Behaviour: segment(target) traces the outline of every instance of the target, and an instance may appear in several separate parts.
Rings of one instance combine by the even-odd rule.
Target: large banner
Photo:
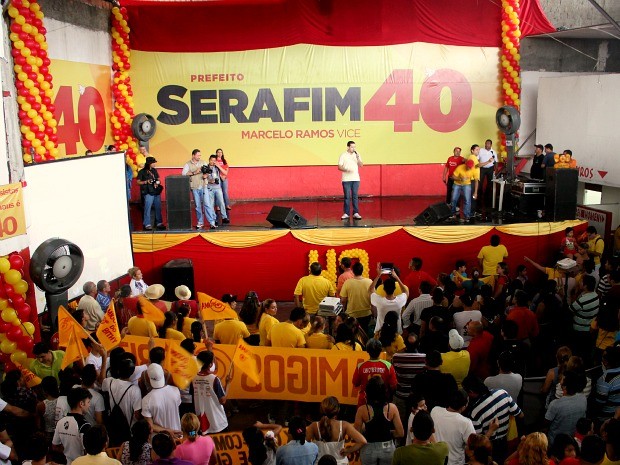
[[[353,387],[351,382],[354,371],[358,364],[368,359],[367,352],[350,352],[309,349],[289,349],[269,347],[251,347],[257,359],[261,383],[257,384],[239,370],[233,368],[233,378],[228,397],[234,399],[257,399],[300,400],[307,402],[320,402],[326,397],[332,395],[337,397],[342,404],[357,404],[358,389]],[[128,335],[123,338],[120,346],[135,355],[139,364],[148,363],[148,338]],[[216,358],[217,374],[223,381],[230,368],[235,345],[216,344],[213,349]],[[155,339],[155,345],[166,349],[168,356],[172,347],[180,342],[168,339]],[[196,344],[200,347],[205,348],[203,344]]]
[[[4,240],[13,237],[26,234],[26,225],[23,201],[23,197],[22,184],[18,182],[6,185],[0,185],[0,240]]]
[[[60,156],[66,156],[84,155],[87,148],[95,153],[103,152],[106,145],[113,143],[110,127],[110,114],[112,110],[111,89],[111,74],[109,66],[53,59],[54,89],[54,115],[58,123],[58,137]]]
[[[350,140],[354,140],[366,164],[412,164],[443,163],[455,146],[461,146],[466,154],[473,143],[482,145],[487,138],[496,140],[495,112],[500,105],[498,87],[498,48],[448,46],[422,43],[386,46],[332,47],[303,44],[279,48],[219,53],[184,53],[132,52],[132,82],[136,112],[145,112],[155,116],[158,126],[150,148],[161,166],[181,166],[188,160],[193,149],[198,147],[205,157],[221,147],[230,163],[236,166],[334,165]]]

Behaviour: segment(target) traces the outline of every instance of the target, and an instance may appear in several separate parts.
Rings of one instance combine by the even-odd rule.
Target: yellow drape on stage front
[[[361,228],[337,228],[304,230],[292,230],[291,233],[295,238],[301,241],[315,245],[337,246],[346,245],[379,238],[393,233],[401,229],[401,226],[393,226],[391,227]]]
[[[151,233],[132,233],[133,252],[138,253],[143,253],[163,250],[180,244],[196,236],[196,233],[155,234]]]
[[[203,239],[218,246],[230,248],[243,248],[257,246],[267,243],[280,238],[288,234],[290,230],[269,230],[265,231],[225,231],[214,233],[205,233],[199,234]]]
[[[551,234],[563,231],[568,227],[575,227],[586,222],[582,220],[569,220],[571,221],[555,222],[543,222],[531,223],[515,224],[503,226],[497,226],[496,229],[501,232],[512,235],[521,236],[538,236]]]
[[[404,230],[411,235],[419,239],[434,243],[452,243],[463,242],[475,239],[485,234],[494,228],[491,226],[466,226],[461,227],[451,226],[431,226],[429,227],[404,227]]]

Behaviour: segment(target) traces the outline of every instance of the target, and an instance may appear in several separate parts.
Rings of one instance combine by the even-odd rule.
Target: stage
[[[337,263],[341,255],[360,259],[373,277],[376,263],[382,261],[393,262],[406,277],[409,260],[416,255],[424,260],[423,269],[434,276],[441,272],[451,272],[457,259],[466,260],[470,268],[478,265],[477,254],[482,246],[488,245],[491,234],[498,234],[509,251],[508,261],[512,273],[526,255],[541,264],[552,265],[566,226],[574,226],[579,233],[587,225],[583,221],[511,223],[504,219],[465,225],[443,223],[431,226],[413,226],[413,219],[429,206],[442,200],[438,197],[398,198],[373,198],[360,199],[361,220],[341,220],[342,199],[235,203],[231,212],[231,224],[215,230],[133,232],[132,237],[135,264],[142,269],[147,283],[162,283],[162,267],[170,260],[188,258],[192,260],[195,288],[219,298],[224,293],[238,294],[241,298],[250,290],[256,291],[261,299],[271,298],[281,301],[291,301],[298,278],[307,274],[310,261],[319,260],[330,279],[335,279]],[[308,229],[273,229],[265,218],[273,205],[291,207],[308,220]],[[132,222],[141,227],[141,216],[137,207],[132,207]],[[530,267],[531,279],[543,278],[538,271]]]

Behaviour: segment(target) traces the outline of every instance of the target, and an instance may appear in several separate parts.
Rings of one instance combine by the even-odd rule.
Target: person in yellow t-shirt
[[[298,282],[294,291],[295,306],[301,306],[303,300],[303,307],[307,313],[313,315],[317,313],[320,302],[326,297],[335,295],[335,287],[333,283],[321,275],[322,267],[317,261],[310,265],[310,275],[302,277]]]
[[[451,351],[446,353],[441,354],[443,363],[440,367],[440,371],[443,373],[448,373],[452,375],[457,383],[459,390],[462,386],[462,381],[468,374],[471,362],[469,352],[463,348],[464,344],[464,339],[455,328],[449,331],[449,344]]]
[[[333,345],[334,341],[332,337],[324,333],[325,327],[325,319],[320,316],[315,316],[311,328],[305,336],[306,344],[306,348],[317,349],[331,349]]]
[[[277,304],[275,300],[271,299],[266,299],[261,305],[257,319],[260,339],[259,346],[267,346],[267,336],[272,327],[279,322],[275,317],[277,313]]]
[[[501,240],[499,235],[495,234],[491,236],[490,245],[486,246],[483,246],[479,252],[478,257],[480,264],[483,268],[482,275],[487,276],[495,275],[496,274],[497,265],[501,262],[505,261],[504,259],[509,256],[506,247],[502,244],[500,244]]]
[[[127,325],[128,331],[130,335],[147,337],[151,337],[155,338],[158,337],[157,329],[155,325],[152,321],[146,319],[143,314],[142,309],[142,304],[139,300],[136,304],[137,315],[130,318]]]
[[[353,330],[347,323],[342,323],[344,324],[340,324],[336,330],[335,340],[335,344],[333,345],[332,350],[351,351],[363,351],[362,346],[355,340],[355,336]]]
[[[452,177],[454,181],[452,198],[451,203],[451,207],[452,219],[456,219],[456,211],[461,195],[464,199],[464,207],[463,212],[465,221],[469,221],[471,214],[471,204],[472,198],[475,199],[477,195],[477,184],[474,180],[476,173],[473,160],[469,159],[463,164],[458,166],[454,171]],[[472,195],[472,182],[474,185],[474,191]]]
[[[214,340],[222,344],[237,344],[240,338],[246,338],[250,336],[250,333],[245,323],[239,320],[231,319],[226,319],[216,324],[214,328],[213,337]]]
[[[479,156],[480,148],[478,144],[473,144],[470,149],[470,154],[467,159],[473,161],[473,165],[474,171],[472,178],[472,196],[471,213],[473,217],[477,209],[477,195],[479,188],[481,191],[480,180],[480,165]]]
[[[165,339],[183,340],[186,339],[185,335],[181,332],[176,329],[177,325],[177,318],[175,313],[169,311],[164,314],[164,323],[158,330],[159,337]]]
[[[340,298],[345,312],[350,316],[355,317],[362,328],[367,332],[370,321],[372,316],[370,298],[368,292],[368,288],[373,281],[362,276],[364,268],[360,262],[356,262],[352,267],[354,277],[345,281],[340,292]]]
[[[597,232],[596,228],[593,226],[588,226],[586,230],[588,237],[588,254],[594,261],[595,266],[595,270],[598,271],[601,263],[600,259],[604,252],[605,242]]]
[[[295,307],[291,312],[289,320],[275,324],[268,333],[266,345],[275,347],[302,348],[306,346],[304,335],[300,329],[305,326],[304,319],[306,315],[306,311],[301,307]]]

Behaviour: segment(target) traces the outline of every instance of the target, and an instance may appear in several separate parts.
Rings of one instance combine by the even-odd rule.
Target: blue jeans
[[[204,198],[206,206],[205,210],[207,219],[210,225],[216,224],[217,220],[217,216],[215,212],[215,206],[217,205],[220,209],[220,213],[223,219],[227,219],[227,216],[222,190],[219,186],[217,188],[207,187],[205,190]]]
[[[388,441],[384,442],[369,442],[360,450],[360,457],[362,465],[391,465],[395,447],[392,441]]]
[[[204,188],[198,189],[192,189],[192,193],[194,198],[197,221],[197,225],[203,225],[204,218],[203,214],[204,198]]]
[[[351,200],[353,205],[353,214],[359,213],[358,204],[358,193],[360,181],[342,181],[344,196],[344,213],[350,214],[351,204]]]
[[[464,210],[463,212],[466,219],[469,219],[471,211],[471,202],[472,198],[471,189],[471,185],[459,185],[455,183],[453,187],[451,205],[451,211],[453,215],[455,214],[459,199],[462,193],[464,200]]]
[[[144,210],[143,225],[145,226],[152,225],[151,220],[151,209],[154,205],[155,209],[155,213],[156,225],[162,224],[161,196],[160,195],[156,195],[144,194]]]
[[[227,179],[225,180],[220,180],[220,183],[223,195],[224,203],[227,208],[230,204],[228,192],[228,181]]]

